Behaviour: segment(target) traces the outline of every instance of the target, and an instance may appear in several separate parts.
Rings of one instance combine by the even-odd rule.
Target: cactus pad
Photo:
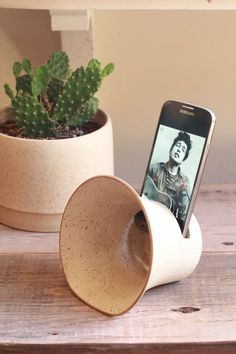
[[[69,69],[69,59],[66,53],[62,51],[57,51],[52,54],[47,63],[47,67],[50,74],[52,78],[59,79],[66,79],[68,75]]]
[[[10,97],[8,98],[13,99],[14,97],[13,91],[12,90],[8,84],[6,84],[4,85],[5,93]]]
[[[54,103],[58,98],[60,94],[61,96],[63,89],[63,83],[62,81],[58,79],[52,78],[48,85],[47,94],[49,102]]]
[[[31,138],[43,138],[55,135],[55,122],[49,119],[48,113],[44,109],[40,103],[32,96],[26,96],[18,95],[13,99],[12,103],[14,111],[16,115],[18,127],[22,130],[22,135]]]
[[[32,94],[31,88],[31,84],[32,78],[29,74],[27,74],[20,76],[16,77],[16,88],[17,92],[21,91],[30,95]]]
[[[22,68],[22,64],[19,62],[15,62],[13,65],[13,72],[15,76],[16,77],[17,77],[21,74]]]
[[[22,62],[22,66],[26,73],[28,74],[32,74],[32,65],[29,59],[24,59]]]
[[[97,91],[102,79],[100,73],[100,69],[98,68],[94,69],[89,67],[85,68],[81,67],[74,71],[72,75],[68,80],[65,86],[62,94],[59,98],[55,107],[53,115],[57,120],[61,121],[65,120],[69,120],[78,109],[82,105],[93,96],[93,94]]]
[[[93,97],[89,100],[75,112],[71,118],[67,123],[68,126],[76,126],[80,127],[84,125],[83,124],[91,120],[95,115],[98,109],[99,100]]]
[[[37,96],[42,94],[47,91],[47,87],[49,80],[49,74],[48,70],[46,66],[38,66],[40,67],[36,68],[35,72],[32,78],[31,87],[33,96],[37,97]]]

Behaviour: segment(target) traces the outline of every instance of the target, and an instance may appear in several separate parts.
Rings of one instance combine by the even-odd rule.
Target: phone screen
[[[202,108],[174,101],[169,101],[164,104],[162,109],[157,128],[141,192],[141,196],[153,200],[159,201],[171,210],[175,216],[180,226],[182,232],[183,232],[193,193],[196,183],[204,153],[207,143],[212,121],[212,116],[210,112]]]

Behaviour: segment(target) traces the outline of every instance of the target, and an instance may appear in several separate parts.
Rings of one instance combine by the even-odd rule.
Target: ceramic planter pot
[[[0,223],[17,228],[30,231],[51,232],[59,230],[62,214],[69,198],[77,186],[89,178],[98,174],[109,174],[113,175],[113,141],[111,120],[103,111],[99,110],[96,116],[96,120],[101,124],[101,128],[89,134],[75,138],[64,139],[60,140],[44,140],[22,139],[0,134]]]
[[[183,238],[178,224],[172,213],[162,204],[141,198],[132,187],[125,182],[117,178],[108,176],[98,176],[85,182],[74,192],[67,205],[63,215],[60,233],[60,251],[62,264],[66,278],[71,289],[81,300],[96,310],[109,315],[119,315],[129,310],[142,296],[149,289],[155,286],[183,279],[192,273],[199,261],[202,249],[202,241],[200,228],[196,218],[192,217],[189,228],[190,238]]]

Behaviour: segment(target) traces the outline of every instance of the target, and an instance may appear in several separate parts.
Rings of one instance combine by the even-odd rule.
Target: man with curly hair
[[[189,180],[187,176],[185,176],[181,170],[180,165],[188,158],[190,150],[192,146],[192,142],[189,135],[185,132],[179,132],[177,137],[174,139],[169,152],[169,160],[166,162],[160,162],[152,164],[150,166],[142,194],[146,196],[149,199],[156,200],[167,206],[173,213],[179,222],[181,229],[183,227],[187,213],[190,197]]]

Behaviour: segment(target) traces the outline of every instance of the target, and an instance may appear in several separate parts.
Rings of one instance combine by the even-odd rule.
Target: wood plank
[[[4,225],[0,224],[0,253],[35,253],[33,252],[39,253],[43,252],[46,253],[59,252],[58,233],[41,233],[22,231],[10,228]]]
[[[41,234],[14,230],[0,224],[0,254],[3,253],[59,253],[59,233],[47,233]],[[203,252],[222,252],[229,253],[236,252],[236,228],[235,224],[225,225],[213,225],[201,224],[201,228],[203,237]]]
[[[203,251],[208,252],[236,252],[236,184],[226,184],[224,185],[206,185],[201,186],[197,199],[194,212],[200,224],[203,237]]]
[[[236,184],[231,184],[227,185],[222,185],[202,186],[198,195],[196,203],[194,210],[194,213],[197,217],[201,225],[228,225],[236,223]]]
[[[72,354],[93,354],[91,353],[102,354],[106,353],[113,354],[200,354],[235,354],[236,350],[235,343],[226,343],[217,344],[195,343],[180,345],[182,344],[165,344],[151,343],[147,345],[145,344],[139,344],[135,346],[132,344],[121,345],[123,344],[115,344],[111,347],[104,344],[99,345],[99,350],[97,345],[83,345],[67,344],[59,345],[55,344],[51,345],[28,345],[6,346],[4,349],[0,349],[0,354],[23,354],[27,353],[34,354]]]
[[[41,234],[14,230],[0,225],[0,254],[3,253],[59,253],[59,233]],[[201,226],[203,241],[203,252],[220,252],[229,253],[236,252],[236,223],[231,225],[209,225],[203,224]]]
[[[224,185],[202,186],[199,193],[194,212],[198,219],[202,230],[203,238],[203,251],[208,252],[235,252],[236,250],[236,184],[232,185]],[[39,253],[43,252],[48,253],[59,253],[58,242],[58,233],[37,233],[21,231],[12,229],[0,224],[0,253],[18,252],[25,253]]]
[[[149,347],[156,351],[160,345],[172,345],[188,343],[192,354],[195,345],[201,342],[203,347],[207,345],[216,345],[223,350],[235,348],[236,320],[236,268],[235,255],[225,254],[204,254],[199,265],[194,273],[185,280],[151,289],[134,308],[127,313],[119,317],[107,317],[91,309],[85,305],[72,294],[67,285],[60,265],[59,256],[55,254],[24,254],[6,255],[2,254],[0,260],[0,353],[9,349],[9,353],[19,353],[18,349],[35,345],[36,351],[29,353],[38,353],[38,345],[44,345],[45,351],[52,345],[60,345],[61,352],[66,352],[66,345],[74,345],[77,351],[80,345],[87,345],[100,350],[104,347],[111,348],[113,344],[122,346],[125,351],[130,346],[138,352],[139,344],[146,346],[147,352]],[[184,307],[200,308],[200,310],[189,313],[180,309]]]
[[[201,227],[203,242],[203,252],[218,252],[231,253],[236,252],[236,226],[235,224],[227,225],[210,225],[202,224]]]

